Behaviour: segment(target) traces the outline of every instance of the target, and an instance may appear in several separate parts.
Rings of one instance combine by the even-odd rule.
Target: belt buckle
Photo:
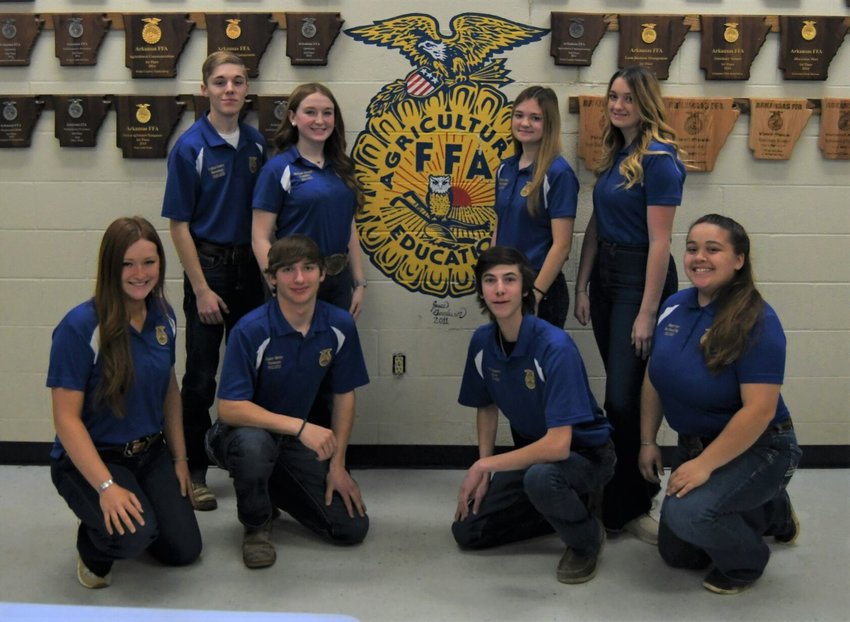
[[[135,440],[126,444],[122,454],[126,457],[133,457],[141,453],[142,449],[144,445],[144,441],[140,440]]]

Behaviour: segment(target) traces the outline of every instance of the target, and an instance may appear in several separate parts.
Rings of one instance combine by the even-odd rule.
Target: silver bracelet
[[[114,482],[112,479],[108,479],[100,484],[98,487],[99,493],[101,494],[108,488],[114,484]]]

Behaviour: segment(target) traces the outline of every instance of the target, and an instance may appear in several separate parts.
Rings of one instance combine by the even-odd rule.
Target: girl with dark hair
[[[179,392],[174,371],[176,325],[173,311],[164,297],[165,260],[161,240],[152,225],[142,217],[116,219],[106,230],[100,247],[95,297],[70,310],[54,331],[46,386],[51,388],[56,438],[51,454],[51,473],[54,485],[80,520],[77,537],[79,583],[88,588],[103,588],[111,584],[113,560],[134,557],[147,550],[162,563],[179,566],[193,562],[201,552],[201,537],[189,497],[191,485],[183,432]]]
[[[677,289],[676,269],[669,250],[676,207],[681,203],[685,172],[674,138],[674,132],[667,123],[659,85],[654,75],[643,67],[629,67],[616,72],[609,81],[602,157],[596,168],[597,181],[593,193],[593,211],[585,232],[576,284],[575,316],[582,326],[592,321],[594,336],[606,370],[605,409],[614,426],[614,441],[618,458],[615,475],[605,488],[602,513],[603,522],[612,534],[624,530],[649,543],[656,544],[658,524],[648,513],[658,487],[646,483],[638,470],[640,389],[660,302]]]
[[[319,298],[351,312],[356,319],[362,309],[366,284],[358,235],[354,222],[354,215],[364,202],[362,190],[356,179],[353,161],[346,153],[345,130],[341,112],[332,92],[322,84],[311,83],[298,86],[292,93],[287,106],[287,114],[272,142],[278,153],[262,169],[254,191],[252,235],[253,250],[262,272],[267,268],[268,252],[274,240],[295,233],[306,235],[316,241],[325,257],[326,277],[319,291]]]
[[[689,229],[683,262],[686,274],[694,287],[671,296],[663,306],[642,391],[640,469],[646,480],[657,484],[663,469],[656,436],[663,416],[679,435],[677,465],[668,480],[659,533],[659,551],[666,562],[675,567],[702,568],[713,566],[702,584],[714,593],[735,594],[752,584],[764,571],[770,552],[762,537],[771,534],[777,542],[792,543],[801,529],[786,490],[801,456],[788,410],[780,394],[784,373],[786,346],[783,329],[773,309],[764,302],[753,281],[749,239],[742,226],[728,217],[710,214],[697,220]]]
[[[514,101],[511,126],[515,154],[502,162],[498,170],[495,206],[497,221],[493,244],[518,248],[527,256],[536,274],[532,283],[538,316],[563,329],[569,306],[569,294],[562,269],[571,249],[579,183],[571,167],[561,154],[561,124],[557,97],[552,89],[540,86],[531,86],[522,91]]]

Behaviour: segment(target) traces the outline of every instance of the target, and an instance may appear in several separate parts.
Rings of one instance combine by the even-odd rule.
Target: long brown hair
[[[308,83],[297,86],[289,97],[286,113],[272,140],[272,144],[275,152],[279,153],[296,144],[299,138],[299,132],[296,126],[289,121],[290,112],[295,113],[304,99],[310,95],[317,93],[325,96],[332,102],[334,110],[334,127],[333,131],[324,144],[324,155],[327,161],[346,186],[355,192],[357,212],[363,207],[365,201],[362,188],[355,176],[355,169],[353,161],[346,153],[345,128],[341,110],[332,92],[325,85],[318,83]]]
[[[513,104],[514,108],[523,102],[532,99],[536,101],[543,114],[543,127],[542,138],[533,165],[533,174],[528,190],[526,205],[529,214],[533,217],[538,214],[538,204],[542,187],[548,170],[555,158],[561,154],[561,121],[557,96],[551,88],[540,86],[531,86],[523,90],[517,97]],[[522,144],[514,137],[513,142],[514,150],[517,155],[521,154],[523,150]]]
[[[730,282],[719,288],[713,300],[716,308],[714,319],[701,344],[706,363],[711,373],[717,373],[725,366],[734,362],[743,354],[749,345],[752,332],[759,322],[763,313],[764,301],[755,285],[750,257],[750,240],[744,228],[735,220],[719,214],[707,214],[694,221],[689,228],[689,233],[694,226],[701,224],[709,224],[714,225],[726,231],[734,254],[743,256],[743,264],[735,273]]]
[[[165,271],[165,258],[163,246],[159,236],[151,223],[140,216],[119,218],[111,223],[104,233],[99,251],[94,302],[98,320],[99,344],[102,372],[96,395],[97,399],[111,408],[116,417],[123,418],[125,411],[125,396],[135,379],[134,368],[130,344],[129,327],[130,318],[122,283],[124,258],[128,248],[142,238],[155,244],[159,258],[159,280],[147,298],[157,301],[162,310],[168,309],[164,293]]]
[[[666,111],[658,81],[653,73],[644,67],[634,66],[624,68],[614,73],[608,83],[607,98],[616,79],[621,78],[627,83],[638,110],[640,119],[634,148],[621,163],[619,169],[625,180],[626,190],[643,181],[642,157],[646,154],[668,154],[662,151],[650,151],[649,146],[652,140],[673,146],[677,152],[681,152],[675,140],[675,132],[666,119]],[[597,176],[611,168],[619,153],[626,145],[622,131],[611,124],[610,114],[605,106],[606,122],[602,138],[604,152],[594,171]]]

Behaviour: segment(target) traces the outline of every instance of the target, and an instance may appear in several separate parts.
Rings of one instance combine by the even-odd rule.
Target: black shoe
[[[596,575],[599,557],[604,546],[606,538],[606,530],[598,519],[594,519],[599,532],[599,545],[593,553],[587,554],[578,554],[572,547],[567,547],[558,565],[556,575],[559,582],[567,584],[578,584],[590,581]]]
[[[726,595],[732,595],[737,594],[745,590],[751,586],[753,582],[731,579],[727,577],[714,567],[703,580],[703,587],[708,590],[714,593]]]
[[[788,525],[784,531],[774,534],[775,541],[781,543],[790,545],[795,543],[800,534],[801,528],[800,523],[793,506],[789,501],[790,517]]]

